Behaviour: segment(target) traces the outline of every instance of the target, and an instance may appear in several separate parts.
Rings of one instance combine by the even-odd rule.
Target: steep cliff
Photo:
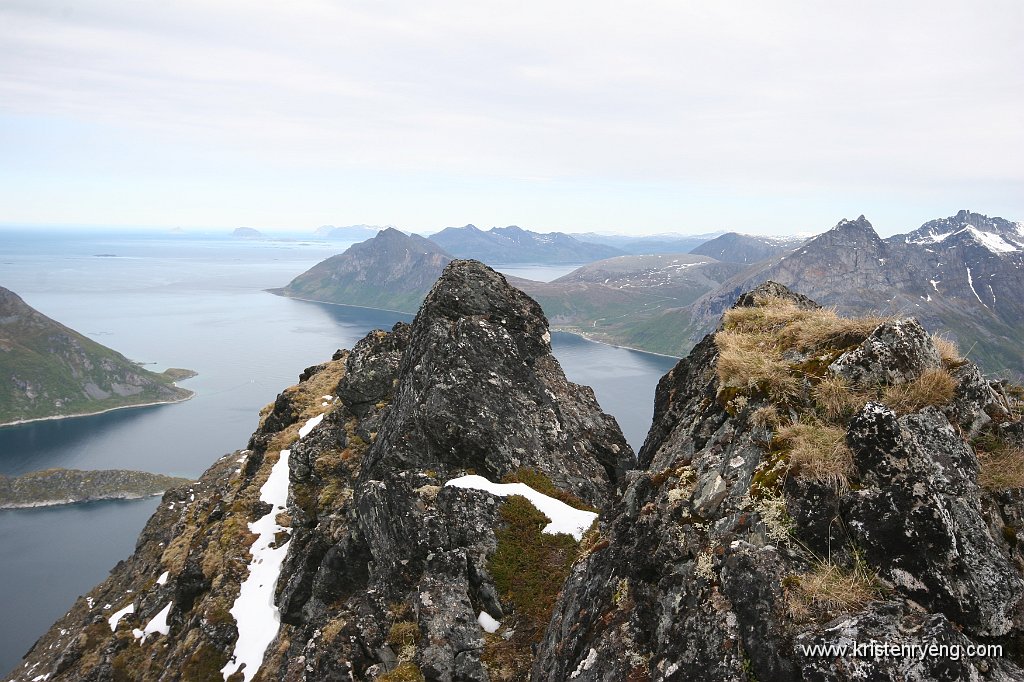
[[[191,486],[170,491],[143,532],[135,553],[42,637],[10,679],[89,680],[153,680],[518,679],[526,674],[564,576],[589,539],[583,537],[598,509],[611,500],[635,459],[613,419],[602,413],[590,389],[569,383],[551,353],[546,321],[538,305],[479,262],[455,261],[446,268],[412,324],[368,335],[352,349],[308,370],[265,411],[247,449],[222,458]]]

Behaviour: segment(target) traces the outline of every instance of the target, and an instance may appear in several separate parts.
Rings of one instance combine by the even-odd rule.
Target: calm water
[[[118,411],[92,417],[41,422],[0,429],[0,472],[9,476],[49,467],[90,468],[132,468],[195,478],[221,454],[244,447],[257,422],[259,409],[295,380],[303,368],[329,358],[335,349],[350,347],[373,328],[387,328],[410,315],[297,301],[268,294],[262,289],[280,286],[315,263],[344,249],[345,245],[310,242],[243,242],[225,238],[142,237],[119,235],[20,237],[0,230],[0,284],[15,291],[43,313],[159,371],[171,366],[193,369],[200,375],[181,384],[197,393],[192,400],[179,404]],[[0,614],[0,672],[11,669],[36,638],[82,594],[105,577],[112,566],[131,552],[137,535],[157,504],[155,500],[113,502],[45,509],[0,512]],[[630,443],[639,448],[651,420],[654,386],[674,360],[593,343],[571,335],[555,333],[551,343],[569,379],[593,387],[604,409],[616,417]],[[504,268],[507,273],[548,281],[564,274],[565,267],[523,265]]]

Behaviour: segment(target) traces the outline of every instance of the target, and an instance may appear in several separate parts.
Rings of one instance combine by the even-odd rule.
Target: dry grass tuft
[[[945,369],[928,369],[919,378],[911,382],[886,387],[882,396],[882,401],[899,414],[909,414],[929,406],[938,406],[947,404],[952,400],[957,386],[957,380]]]
[[[719,351],[719,356],[716,368],[720,383],[724,387],[759,390],[764,392],[774,400],[784,401],[800,391],[801,381],[791,373],[789,364],[782,358],[782,350],[770,335],[751,334],[730,330],[723,330],[716,334],[715,341]]]
[[[999,441],[986,439],[982,444],[978,445],[977,454],[979,465],[978,483],[985,489],[996,492],[1012,489],[1024,488],[1024,448]]]
[[[857,610],[880,596],[883,591],[882,583],[863,561],[858,559],[852,569],[846,569],[829,562],[821,561],[808,573],[788,578],[787,598],[790,614],[797,622],[826,621],[839,615]]]
[[[775,405],[764,405],[759,407],[751,414],[750,419],[751,423],[755,426],[772,430],[778,429],[782,422],[782,417],[779,411]]]
[[[790,300],[778,297],[758,298],[755,306],[730,309],[724,316],[723,330],[717,333],[715,339],[719,352],[717,370],[721,385],[728,388],[760,390],[774,401],[784,401],[801,393],[802,376],[784,356],[789,350],[804,352],[846,348],[862,342],[886,318],[870,317],[851,319],[840,317],[833,309],[802,309]]]
[[[796,475],[830,485],[838,489],[848,488],[850,477],[854,474],[853,455],[845,442],[845,429],[816,421],[806,421],[793,423],[780,429],[775,439],[788,456],[790,466]]]
[[[830,420],[842,420],[851,416],[864,407],[868,400],[868,396],[854,390],[842,376],[828,375],[812,389],[812,396],[816,404]]]
[[[746,334],[772,336],[783,348],[804,351],[829,347],[845,347],[862,341],[879,325],[889,318],[871,316],[852,318],[842,318],[833,308],[801,309],[792,301],[778,297],[764,297],[756,300],[756,305],[752,307],[735,308],[726,312],[724,319],[724,328]]]
[[[947,337],[936,334],[932,334],[931,339],[933,343],[940,355],[943,367],[952,368],[963,365],[967,360],[962,356],[956,343]]]

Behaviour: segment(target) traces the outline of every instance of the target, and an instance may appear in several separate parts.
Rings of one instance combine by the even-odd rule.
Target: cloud
[[[1017,159],[1024,150],[1024,45],[1016,38],[1024,11],[1016,1],[986,3],[984,12],[967,2],[853,3],[564,2],[236,2],[232,0],[137,2],[18,0],[0,6],[0,113],[15,118],[49,117],[68,125],[95,126],[107,146],[136,148],[120,157],[126,173],[138,163],[139,149],[216,169],[261,165],[297,173],[435,174],[439,177],[538,178],[585,183],[675,183],[686,187],[741,188],[749,196],[772,193],[885,195],[895,187],[920,196],[943,190],[1007,186],[1020,197],[1024,173]],[[38,140],[14,141],[14,153],[27,158]],[[1018,199],[1002,202],[1020,211]]]

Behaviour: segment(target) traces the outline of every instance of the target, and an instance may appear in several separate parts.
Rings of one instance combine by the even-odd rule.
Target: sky
[[[308,231],[322,224],[392,224],[422,233],[471,222],[481,227],[515,224],[535,230],[637,234],[726,230],[770,234],[821,232],[843,219],[865,214],[884,236],[963,209],[1024,221],[1024,4],[1017,0],[877,2],[650,0],[640,3],[564,0],[417,1],[217,0],[0,0],[0,224],[252,228]]]

